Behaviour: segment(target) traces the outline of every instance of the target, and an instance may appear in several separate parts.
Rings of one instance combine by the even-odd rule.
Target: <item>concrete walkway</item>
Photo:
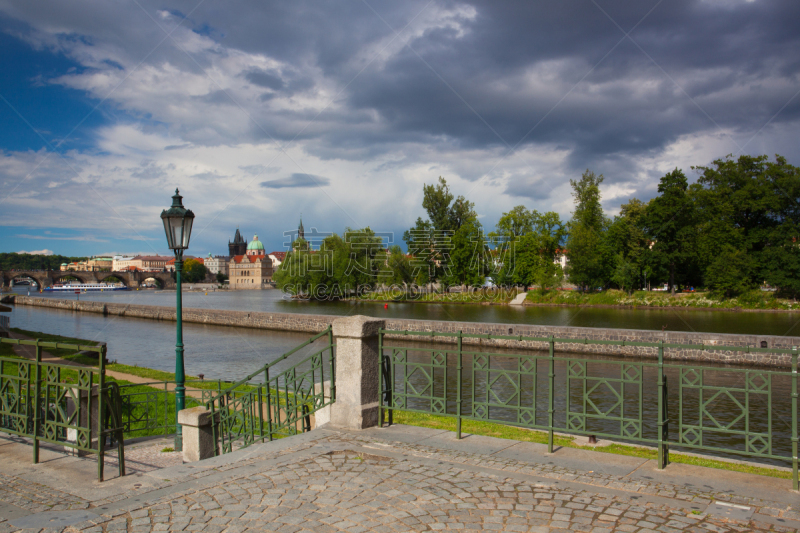
[[[356,432],[324,427],[302,435],[253,446],[212,460],[142,471],[101,483],[94,481],[95,463],[91,458],[64,457],[52,450],[40,465],[30,466],[30,446],[17,440],[0,438],[0,533],[23,530],[110,532],[123,531],[194,531],[239,533],[247,530],[294,532],[472,530],[551,532],[571,531],[648,533],[655,531],[666,532],[797,531],[800,526],[800,499],[787,480],[674,464],[659,472],[651,461],[584,450],[560,449],[549,455],[543,445],[471,435],[459,441],[447,431],[397,425]]]

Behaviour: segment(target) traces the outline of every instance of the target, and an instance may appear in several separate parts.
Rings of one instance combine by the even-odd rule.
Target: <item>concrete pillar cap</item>
[[[332,324],[333,332],[333,336],[341,338],[364,338],[378,336],[380,328],[385,328],[385,320],[361,315],[356,315],[334,320]]]
[[[209,426],[212,422],[211,411],[203,406],[199,406],[181,410],[178,414],[178,423],[181,425],[196,427]],[[219,420],[219,411],[214,413],[217,423]]]

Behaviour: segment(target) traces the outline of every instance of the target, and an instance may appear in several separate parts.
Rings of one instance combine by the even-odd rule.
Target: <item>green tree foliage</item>
[[[503,263],[495,278],[496,283],[503,286],[520,285],[525,287],[536,285],[543,289],[561,285],[563,277],[560,266],[554,263],[556,253],[562,247],[565,234],[565,228],[558,214],[554,212],[540,213],[536,211],[529,211],[523,206],[518,206],[503,215],[498,223],[496,232],[490,235],[497,246],[499,260]]]
[[[454,197],[444,178],[440,177],[436,185],[423,185],[423,207],[428,215],[428,221],[418,217],[414,227],[404,233],[403,239],[407,244],[409,253],[414,256],[412,263],[417,273],[417,282],[439,280],[447,283],[453,279],[450,273],[449,264],[454,254],[460,258],[469,253],[464,247],[473,248],[462,238],[453,240],[459,229],[466,224],[475,225],[477,221],[477,214],[474,210],[474,204],[462,196]],[[456,241],[460,248],[454,248]],[[473,230],[469,229],[471,235]]]
[[[567,253],[569,258],[568,275],[571,282],[585,290],[605,286],[610,276],[610,260],[605,238],[608,222],[602,208],[600,186],[604,179],[602,175],[597,176],[587,168],[579,181],[570,180],[575,206],[572,220],[569,225],[569,236],[567,242]]]
[[[650,202],[647,208],[646,226],[649,236],[654,242],[652,249],[655,261],[665,263],[669,272],[669,290],[674,294],[677,282],[691,282],[691,269],[687,268],[696,256],[696,225],[695,207],[688,191],[688,181],[682,171],[677,168],[661,178],[658,187],[659,195]]]
[[[376,236],[374,232],[369,227],[356,230],[347,227],[342,237],[334,234],[324,239],[317,250],[312,250],[310,246],[298,246],[288,254],[273,278],[279,288],[294,295],[317,299],[333,299],[345,297],[374,287],[379,273],[386,268],[386,257],[381,238]]]
[[[216,276],[215,277],[218,284],[223,284],[228,278],[228,276],[227,276],[221,272],[217,272]]]
[[[797,297],[800,293],[800,247],[798,243],[800,235],[800,169],[788,164],[784,158],[778,155],[773,163],[765,156],[744,156],[716,160],[710,167],[696,167],[702,174],[692,190],[699,213],[699,254],[706,268],[727,250],[738,250],[749,258],[750,268],[741,272],[748,277],[740,290],[753,287],[765,282],[779,288],[784,294]]]
[[[606,244],[613,257],[613,272],[610,280],[621,289],[630,293],[636,288],[644,285],[645,274],[650,271],[649,264],[650,254],[649,246],[650,242],[646,232],[646,221],[647,205],[635,198],[620,207],[620,213],[609,226],[606,235]]]
[[[415,281],[413,268],[407,255],[404,253],[399,245],[394,245],[389,248],[389,252],[386,257],[385,264],[380,270],[378,276],[378,283],[386,287],[397,286],[405,286]]]
[[[481,226],[476,218],[463,223],[456,231],[451,241],[452,248],[449,254],[449,259],[445,272],[445,281],[447,285],[461,285],[473,287],[479,287],[484,284],[487,271],[490,264],[490,257]]]
[[[182,280],[191,283],[197,283],[203,281],[206,277],[208,271],[204,264],[196,259],[192,258],[184,262],[182,274]]]
[[[0,270],[6,271],[11,270],[60,270],[61,263],[67,263],[85,261],[88,257],[71,257],[59,255],[42,255],[11,253],[0,253]]]
[[[705,280],[709,289],[726,297],[732,297],[743,293],[751,287],[750,278],[751,280],[752,260],[741,250],[728,246],[723,249],[710,263],[705,272]]]

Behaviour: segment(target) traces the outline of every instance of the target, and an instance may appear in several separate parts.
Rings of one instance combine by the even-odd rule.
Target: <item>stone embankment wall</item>
[[[574,343],[556,343],[557,354],[565,352],[657,358],[657,348],[631,346],[596,345],[584,344],[585,339],[593,340],[655,343],[659,341],[674,344],[760,348],[765,341],[768,349],[789,349],[800,344],[800,337],[749,335],[596,328],[444,321],[432,321],[386,318],[386,329],[399,331],[436,332],[490,335],[508,335],[530,337],[555,337],[565,339],[576,339]],[[199,309],[185,308],[183,312],[183,322],[312,333],[316,333],[326,328],[340,316]],[[14,295],[3,300],[12,303],[119,316],[176,321],[175,309],[168,307],[119,304],[31,297]],[[791,354],[692,349],[681,349],[665,349],[665,359],[765,366],[789,367],[791,363]],[[547,342],[475,339],[463,339],[464,344],[503,348],[547,350]],[[432,337],[389,335],[388,339],[455,344],[455,337]]]

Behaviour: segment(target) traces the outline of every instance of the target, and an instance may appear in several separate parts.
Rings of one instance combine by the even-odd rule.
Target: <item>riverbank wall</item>
[[[556,344],[557,353],[568,352],[615,356],[657,358],[657,348],[647,347],[585,344],[585,340],[603,341],[656,343],[660,341],[671,344],[698,345],[698,348],[665,348],[665,359],[755,366],[790,367],[792,355],[747,351],[748,348],[789,349],[800,344],[800,337],[793,337],[642,330],[470,322],[438,321],[386,318],[386,329],[397,331],[454,333],[533,337],[553,337],[575,340]],[[316,333],[328,327],[339,315],[299,314],[184,308],[182,318],[184,322],[191,323],[310,333]],[[172,321],[176,321],[176,310],[170,307],[118,304],[93,301],[81,301],[9,295],[2,302],[80,312],[88,312],[106,315]],[[548,343],[499,339],[464,338],[463,344],[518,349],[548,350]],[[397,335],[387,335],[388,340],[414,341],[414,347],[426,342],[455,344],[456,338],[439,336],[428,337]],[[727,346],[740,347],[746,351],[706,350],[700,346]]]

